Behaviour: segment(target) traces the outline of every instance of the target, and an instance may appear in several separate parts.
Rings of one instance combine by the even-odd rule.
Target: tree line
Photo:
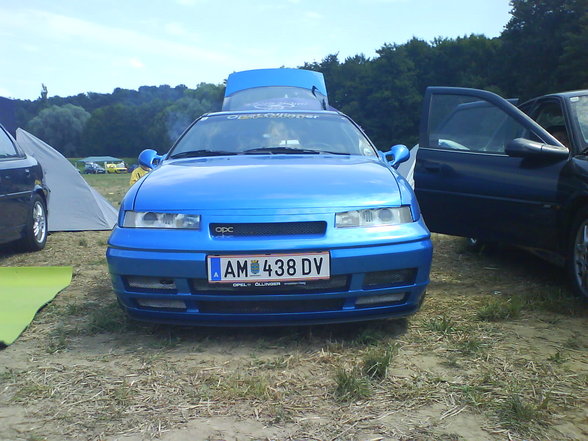
[[[416,142],[423,95],[427,86],[454,86],[487,89],[504,97],[525,99],[552,92],[588,88],[588,0],[511,0],[511,18],[498,38],[488,38],[482,35],[471,35],[453,39],[441,38],[428,42],[415,38],[403,44],[384,44],[372,59],[360,54],[340,60],[338,54],[328,54],[321,62],[309,62],[297,67],[318,71],[324,74],[331,105],[347,114],[360,124],[379,148],[384,150],[396,143],[412,145]],[[115,89],[112,94],[85,93],[69,97],[49,97],[45,85],[38,100],[18,100],[16,104],[18,124],[69,157],[92,155],[135,156],[144,148],[154,148],[163,153],[191,122],[203,113],[220,109],[224,93],[224,84],[200,83],[194,89],[186,86],[143,86],[137,90]]]

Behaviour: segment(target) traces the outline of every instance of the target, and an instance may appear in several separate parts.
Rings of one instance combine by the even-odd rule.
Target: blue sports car
[[[321,73],[294,69],[273,69],[233,73],[229,78],[223,111],[202,115],[181,136],[166,154],[160,157],[153,149],[142,152],[138,160],[154,169],[130,188],[121,205],[119,220],[110,237],[107,255],[113,286],[122,307],[132,318],[161,323],[232,326],[273,325],[346,322],[412,315],[420,308],[429,279],[432,254],[430,233],[422,219],[412,188],[394,169],[409,156],[405,146],[396,145],[386,154],[379,152],[353,120],[329,107]]]

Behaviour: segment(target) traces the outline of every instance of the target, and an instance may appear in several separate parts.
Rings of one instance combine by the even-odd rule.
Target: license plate
[[[317,252],[314,253],[254,255],[222,256],[208,256],[208,282],[213,283],[225,283],[257,281],[261,282],[276,281],[291,281],[330,279],[330,256],[328,252]]]

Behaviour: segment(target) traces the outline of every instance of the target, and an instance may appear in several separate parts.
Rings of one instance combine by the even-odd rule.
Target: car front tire
[[[478,239],[473,237],[470,237],[466,238],[466,244],[468,249],[472,251],[479,251],[484,247],[484,243]]]
[[[567,268],[569,277],[572,287],[576,294],[588,299],[588,208],[583,208],[576,216],[572,224],[568,248]]]
[[[480,252],[486,250],[490,250],[494,249],[498,244],[495,242],[481,240],[477,238],[473,237],[465,237],[466,243],[466,247],[469,251],[474,252]]]
[[[35,194],[32,199],[32,204],[30,208],[24,235],[18,244],[21,249],[28,251],[41,251],[45,246],[48,232],[47,225],[47,209],[43,199],[40,195]]]

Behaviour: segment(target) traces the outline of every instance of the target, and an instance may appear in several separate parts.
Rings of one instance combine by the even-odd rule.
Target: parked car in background
[[[152,150],[142,151],[139,162],[154,169],[128,192],[121,204],[119,220],[108,241],[107,259],[113,287],[124,310],[133,318],[157,322],[234,326],[346,322],[412,315],[420,308],[428,282],[433,248],[412,188],[396,171],[396,166],[408,158],[408,148],[397,144],[384,156],[351,119],[340,112],[327,110],[326,93],[321,73],[289,69],[231,74],[227,86],[231,110],[206,114],[197,119],[162,157]],[[239,100],[236,94],[252,88],[264,88],[258,98]],[[272,98],[272,88],[276,86],[277,99]]]
[[[114,173],[118,174],[123,173],[127,173],[127,168],[124,162],[119,162],[121,163],[105,163],[105,166],[107,173]]]
[[[24,153],[12,136],[0,124],[0,243],[15,242],[18,248],[28,251],[37,251],[44,248],[47,238],[47,205],[49,192],[44,182],[43,170],[35,158]]]
[[[533,99],[517,107],[491,92],[470,89],[437,87],[427,89],[421,124],[421,131],[414,175],[416,192],[428,227],[435,232],[467,237],[479,242],[502,242],[527,248],[566,268],[572,287],[579,295],[588,296],[588,90],[551,94]]]
[[[86,174],[102,174],[106,173],[106,172],[105,168],[96,163],[90,162],[85,164],[83,172]]]

